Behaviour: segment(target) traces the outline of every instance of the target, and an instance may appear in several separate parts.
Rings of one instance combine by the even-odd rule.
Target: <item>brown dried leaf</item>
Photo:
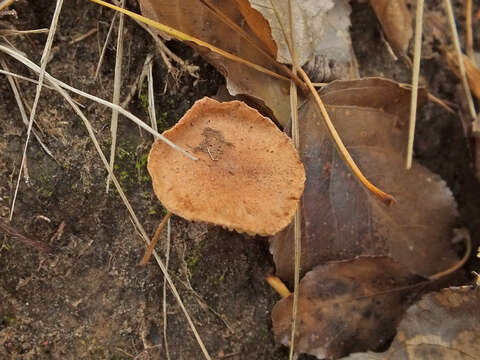
[[[308,353],[322,359],[338,358],[354,351],[363,351],[383,346],[394,336],[396,327],[406,309],[415,298],[421,286],[413,286],[422,282],[423,278],[409,273],[405,268],[387,257],[365,257],[347,261],[333,262],[318,266],[306,274],[300,283],[298,313],[297,317],[296,350],[303,353]],[[289,344],[293,294],[277,302],[272,313],[273,328],[276,340],[285,345]]]
[[[463,53],[463,60],[468,81],[470,89],[477,99],[480,99],[480,71],[474,63]],[[445,53],[448,65],[453,72],[460,78],[460,70],[459,70],[457,53],[453,50],[446,50]]]
[[[358,70],[350,39],[350,14],[351,10],[348,0],[334,0],[314,1],[292,0],[293,21],[295,48],[300,66],[306,65],[306,70],[314,81],[324,82],[336,79],[349,79],[358,77]],[[293,64],[288,46],[285,40],[284,31],[290,40],[289,11],[289,1],[249,0],[252,7],[263,15],[270,25],[272,36],[278,47],[277,60],[283,63]],[[254,25],[246,18],[252,29]]]
[[[323,101],[327,104],[332,121],[352,156],[367,177],[376,185],[394,195],[397,201],[393,206],[387,207],[368,192],[356,181],[332,144],[314,104],[308,102],[299,111],[300,141],[300,156],[306,169],[307,179],[301,207],[302,215],[302,251],[301,264],[303,273],[326,261],[350,259],[362,255],[388,255],[409,269],[412,273],[428,276],[448,268],[457,262],[457,257],[450,246],[451,232],[457,213],[454,199],[443,181],[436,175],[415,162],[410,171],[404,170],[404,156],[407,140],[410,91],[391,81],[378,78],[371,78],[353,81],[335,81],[319,91]],[[276,266],[276,275],[286,281],[292,281],[294,268],[293,229],[292,225],[271,239],[271,248]],[[425,98],[425,91],[420,91],[420,100]]]
[[[387,39],[395,52],[400,55],[405,55],[407,51],[409,43],[413,33],[412,24],[412,20],[409,12],[404,0],[370,0],[370,3],[381,25]]]
[[[344,360],[378,360],[382,359],[397,360],[465,360],[478,359],[480,352],[480,343],[478,339],[480,332],[480,313],[478,309],[480,301],[480,288],[459,287],[446,289],[439,292],[427,294],[417,303],[409,308],[399,326],[397,335],[388,351],[381,354],[368,353],[364,354],[352,354]]]
[[[206,6],[200,0],[139,0],[143,15],[191,35],[270,70],[278,72],[276,67],[262,54],[225,24]],[[275,118],[281,125],[287,125],[290,113],[289,92],[289,82],[280,80],[254,70],[234,61],[229,60],[204,48],[190,44],[225,76],[230,94],[235,95],[243,94],[255,98],[260,104],[264,104],[272,111]],[[265,48],[264,44],[256,38],[255,34],[250,30],[237,6],[235,0],[212,0],[213,4],[244,30],[249,33],[259,46]]]

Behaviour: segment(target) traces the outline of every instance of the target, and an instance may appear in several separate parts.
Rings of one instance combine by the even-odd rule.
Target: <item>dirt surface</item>
[[[49,158],[33,137],[27,152],[28,181],[22,179],[11,226],[19,233],[52,247],[48,255],[4,232],[0,232],[0,359],[166,359],[163,337],[164,315],[162,309],[164,280],[160,269],[153,259],[146,267],[138,267],[145,247],[116,191],[105,194],[106,172],[82,123],[60,96],[49,90],[43,90],[37,113],[35,127],[54,156]],[[269,313],[278,297],[263,279],[274,268],[265,238],[249,237],[202,224],[194,224],[173,216],[169,271],[209,352],[215,359],[288,359],[288,349],[274,344]],[[95,70],[113,13],[85,0],[69,0],[64,4],[48,70],[50,74],[80,89],[106,99],[112,97],[117,27],[115,26],[98,79],[94,79]],[[456,197],[460,213],[459,226],[466,226],[473,235],[474,246],[478,246],[480,227],[480,187],[473,174],[469,144],[464,135],[461,120],[437,105],[427,104],[419,115],[415,152],[416,158],[445,179]],[[134,209],[149,235],[153,234],[164,213],[153,193],[146,167],[146,158],[153,138],[124,118],[119,119],[116,173]],[[158,126],[163,130],[173,125],[197,99],[215,94],[224,81],[218,73],[183,44],[168,42],[169,48],[182,58],[200,67],[198,80],[186,74],[171,77],[159,55],[154,62],[155,91]],[[14,192],[26,131],[8,82],[3,77],[0,83],[0,220],[7,221]],[[385,46],[373,12],[366,3],[353,1],[352,37],[362,76],[382,75],[403,82],[410,82],[410,69],[401,61],[395,61]],[[152,39],[142,28],[127,19],[125,35],[124,75],[121,99],[125,98],[141,72],[145,58],[155,48]],[[201,359],[201,352],[173,295],[167,290],[167,337],[171,359]],[[424,60],[422,67],[423,81],[436,96],[456,103],[461,93],[459,83],[440,54],[439,44],[432,41],[426,45],[432,56]],[[12,27],[23,30],[49,27],[54,2],[18,0],[13,7],[19,16],[0,16],[0,28]],[[94,129],[105,154],[110,150],[110,110],[76,96]],[[46,35],[13,36],[7,39],[36,63],[40,60]],[[148,123],[146,87],[132,98],[128,109]],[[21,81],[21,94],[30,107],[35,95],[35,86]],[[5,58],[11,71],[35,77],[11,58]],[[479,268],[476,260],[470,260],[465,273]],[[166,238],[164,234],[158,246],[159,254],[166,250]],[[74,40],[92,29],[98,31],[80,41]],[[440,8],[440,1],[435,1],[425,14]],[[135,2],[128,1],[129,8],[138,12]]]

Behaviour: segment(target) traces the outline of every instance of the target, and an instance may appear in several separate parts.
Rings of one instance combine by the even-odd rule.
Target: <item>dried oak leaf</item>
[[[478,309],[480,302],[480,287],[456,287],[425,295],[421,300],[410,307],[399,325],[396,337],[388,351],[382,354],[368,353],[350,355],[344,360],[378,360],[382,359],[397,360],[465,360],[478,359],[480,352],[480,342],[478,341],[480,332],[480,313]]]
[[[413,33],[411,16],[404,0],[370,0],[370,3],[381,25],[387,39],[395,52],[400,55],[405,55],[407,51],[411,37]]]
[[[221,103],[209,98],[204,98],[196,102],[174,127],[166,131],[163,135],[198,158],[196,162],[175,150],[159,139],[153,145],[148,158],[148,170],[151,175],[155,193],[164,206],[171,212],[192,221],[202,221],[218,225],[241,232],[266,236],[274,234],[287,226],[292,220],[304,187],[305,172],[290,138],[280,131],[272,121],[244,103],[237,101]]]
[[[298,352],[314,355],[321,359],[335,359],[355,351],[363,351],[384,346],[395,334],[395,330],[402,315],[415,298],[420,287],[415,285],[421,284],[424,278],[412,274],[404,267],[387,257],[361,257],[352,260],[333,262],[318,266],[304,276],[300,283],[295,347]],[[273,328],[276,340],[287,346],[290,341],[293,294],[277,302],[272,313]]]
[[[323,88],[319,93],[325,103],[334,124],[350,153],[369,180],[395,196],[397,202],[391,207],[386,206],[369,193],[356,181],[333,145],[314,104],[308,102],[299,110],[300,156],[306,169],[307,177],[303,198],[300,206],[302,215],[302,243],[301,266],[303,273],[326,261],[350,259],[362,255],[388,255],[406,267],[412,272],[426,277],[451,267],[459,260],[450,244],[452,228],[457,216],[456,204],[451,193],[439,176],[415,162],[411,170],[405,170],[405,151],[407,140],[410,91],[393,81],[377,78],[369,78],[355,81],[336,81]],[[271,238],[271,248],[276,266],[276,275],[291,283],[294,269],[293,226]],[[420,101],[425,98],[425,91],[420,91]]]
[[[276,66],[247,41],[240,36],[218,18],[202,1],[194,0],[140,0],[141,12],[147,17],[174,28],[207,42],[215,46],[270,70],[278,72]],[[260,104],[269,108],[275,120],[283,126],[288,123],[290,111],[289,92],[289,82],[275,78],[271,76],[252,69],[240,63],[229,60],[205,48],[193,44],[189,44],[226,77],[227,88],[231,95],[244,95],[252,97]],[[244,19],[235,0],[212,0],[211,2],[234,22],[248,33],[261,48],[265,48],[264,43],[255,36]]]
[[[310,0],[291,0],[295,48],[299,65],[304,66],[313,81],[331,81],[335,79],[349,79],[358,77],[358,71],[355,57],[352,47],[349,29],[351,24],[350,19],[351,8],[347,0],[326,0],[322,1]],[[240,8],[251,28],[261,38],[267,34],[272,36],[278,48],[277,60],[283,63],[292,64],[292,58],[284,34],[290,39],[289,11],[289,1],[249,0],[251,6],[250,10],[245,6]],[[269,23],[269,29],[265,29],[264,25],[260,26],[253,22],[248,14],[253,11],[259,11]],[[242,4],[248,0],[241,0]]]

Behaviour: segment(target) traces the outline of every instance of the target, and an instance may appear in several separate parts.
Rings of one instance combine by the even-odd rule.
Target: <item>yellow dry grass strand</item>
[[[13,217],[16,199],[18,194],[19,187],[22,176],[22,171],[25,164],[28,147],[36,111],[42,88],[46,66],[49,58],[54,37],[56,30],[61,9],[63,4],[63,0],[57,0],[49,31],[42,55],[41,61],[41,65],[39,73],[39,77],[34,100],[30,114],[29,122],[27,130],[27,134],[21,162],[10,212],[9,219],[11,221]]]
[[[450,27],[451,28],[452,38],[457,56],[457,59],[461,77],[462,85],[463,85],[470,113],[472,120],[475,120],[474,125],[480,125],[480,124],[476,118],[476,112],[473,100],[469,86],[464,63],[462,51],[460,45],[456,24],[453,11],[452,5],[450,0],[444,0],[445,7],[447,11],[448,18]]]
[[[0,11],[2,10],[13,3],[15,1],[13,0],[0,0]]]
[[[269,75],[273,77],[287,81],[291,80],[290,79],[249,61],[239,57],[199,39],[184,33],[171,27],[167,26],[128,10],[120,8],[112,4],[99,0],[88,0],[90,1],[115,10],[120,12],[166,33],[179,40],[192,42],[196,44],[207,48],[212,51],[229,59],[243,64],[258,71]]]
[[[417,0],[416,7],[415,32],[414,53],[414,57],[412,73],[412,86],[411,95],[410,114],[409,131],[407,149],[406,168],[410,169],[412,165],[413,149],[416,120],[418,93],[418,88],[420,68],[422,37],[423,14],[424,2],[423,0]]]
[[[114,72],[114,85],[112,103],[118,105],[120,104],[120,98],[122,79],[123,50],[124,19],[124,14],[120,13],[119,18],[116,53]],[[118,123],[119,111],[113,108],[111,116],[111,127],[110,125],[111,137],[110,162],[110,167],[114,169]],[[107,175],[106,192],[108,193],[110,185],[110,175]],[[125,4],[125,0],[121,0],[120,6],[124,8]]]
[[[331,120],[324,104],[320,97],[316,91],[307,74],[303,70],[302,68],[298,68],[298,71],[306,83],[310,90],[322,115],[322,117],[329,133],[333,140],[341,156],[357,179],[373,194],[388,205],[392,205],[396,202],[393,196],[383,191],[371,183],[363,174],[356,164],[343,143],[334,126]]]
[[[63,83],[44,71],[44,77],[49,81],[56,91],[60,93],[82,120],[107,171],[110,175],[114,184],[136,227],[144,240],[148,245],[150,242],[149,238],[134,211],[132,207],[112,170],[97,140],[93,129],[90,123],[81,110],[71,98],[64,88],[72,89],[73,88]],[[207,360],[212,360],[191,318],[182,301],[177,289],[168,273],[164,264],[156,251],[152,252],[163,274],[169,285],[172,292],[184,314],[189,325],[201,349],[204,356]],[[25,57],[16,51],[0,44],[0,50],[21,62],[35,72],[40,73],[41,68]],[[84,93],[76,89],[75,93]],[[106,103],[103,100],[99,103]],[[110,103],[111,107],[115,105]]]

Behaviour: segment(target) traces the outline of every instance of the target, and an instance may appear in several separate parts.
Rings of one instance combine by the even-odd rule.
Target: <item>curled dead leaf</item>
[[[412,25],[412,20],[409,12],[404,0],[370,0],[370,3],[381,25],[387,39],[395,52],[399,55],[405,55],[407,51],[413,32]]]

